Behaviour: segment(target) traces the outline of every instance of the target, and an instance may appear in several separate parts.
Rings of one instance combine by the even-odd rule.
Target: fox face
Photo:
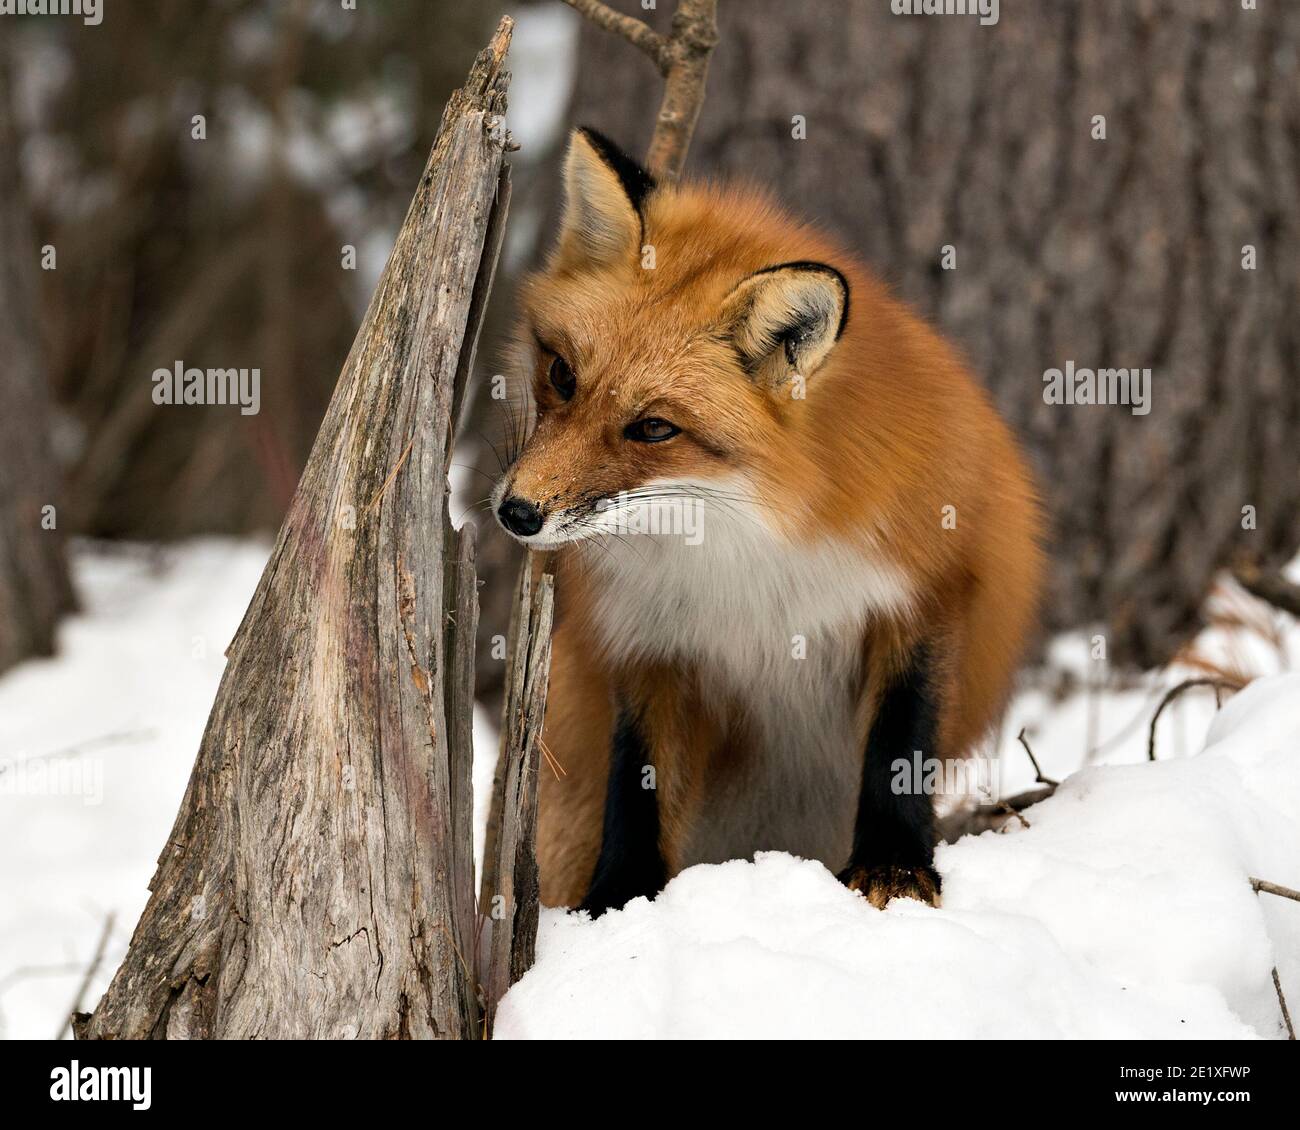
[[[798,435],[805,385],[825,363],[848,320],[849,285],[841,271],[823,262],[789,258],[790,242],[755,199],[752,235],[742,239],[743,225],[718,223],[722,195],[657,186],[643,170],[594,131],[580,130],[573,136],[565,163],[565,204],[559,241],[545,269],[525,283],[518,346],[536,419],[530,437],[493,494],[494,510],[505,529],[523,543],[543,548],[637,527],[637,517],[691,499],[707,504],[770,503],[789,485],[780,472],[792,473],[806,456],[806,436]]]

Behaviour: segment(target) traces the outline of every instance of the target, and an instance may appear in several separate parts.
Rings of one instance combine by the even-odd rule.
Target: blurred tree
[[[59,269],[43,278],[42,313],[69,470],[74,529],[96,535],[158,538],[275,528],[291,495],[366,301],[404,212],[445,101],[495,22],[493,7],[446,0],[394,0],[355,8],[296,0],[233,0],[204,4],[159,0],[115,7],[101,25],[39,17],[8,20],[32,105],[24,125],[23,156],[41,241],[58,247]],[[179,361],[188,366],[261,369],[261,412],[244,417],[236,408],[156,405],[151,374]]]
[[[59,526],[59,477],[50,448],[50,412],[35,302],[39,255],[18,170],[9,69],[0,56],[0,399],[0,672],[28,657],[52,654],[58,617],[74,605]]]
[[[973,18],[893,16],[888,3],[859,0],[722,0],[720,38],[686,172],[754,178],[858,248],[879,273],[963,348],[1036,459],[1049,507],[1056,569],[1046,611],[1050,629],[1107,624],[1110,658],[1149,666],[1166,661],[1194,629],[1213,574],[1237,555],[1270,565],[1292,557],[1299,544],[1300,321],[1296,319],[1300,238],[1300,4],[1260,4],[1257,11],[1214,0],[1002,1],[998,24],[986,27]],[[661,81],[652,64],[620,39],[586,25],[572,118],[604,130],[634,153],[646,148]],[[1065,407],[1044,403],[1043,373],[1070,360],[1087,367],[1151,367],[1151,414],[1137,417],[1122,407]],[[672,4],[647,12],[634,0],[615,0],[613,7],[667,30]],[[1105,116],[1105,140],[1094,139],[1096,115]],[[955,269],[943,269],[944,246],[955,254]]]

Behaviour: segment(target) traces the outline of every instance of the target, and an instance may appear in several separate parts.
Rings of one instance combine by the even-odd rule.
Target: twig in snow
[[[1300,902],[1300,891],[1254,877],[1248,877],[1252,887],[1256,893],[1263,892],[1290,899]]]
[[[1300,902],[1300,891],[1254,877],[1249,877],[1250,884],[1255,893],[1263,892]],[[1288,1034],[1288,1039],[1292,1041],[1296,1040],[1296,1035],[1287,1004],[1281,985],[1278,971],[1275,965],[1272,970],[1272,978],[1283,1018]]]
[[[1018,734],[1017,739],[1024,749],[1030,760],[1036,775],[1035,779],[1036,783],[1049,786],[1054,790],[1061,782],[1044,776],[1040,766],[1025,737],[1025,730],[1023,726]]]
[[[1176,685],[1167,692],[1157,707],[1150,725],[1148,748],[1148,761],[1155,761],[1155,740],[1157,723],[1162,713],[1169,704],[1186,690],[1200,686],[1209,686],[1236,691],[1241,690],[1244,684],[1235,680],[1217,677],[1191,678]]]
[[[1018,810],[1005,801],[999,801],[994,806],[997,810],[1009,815],[1018,820],[1025,829],[1032,827],[1026,817]]]
[[[980,806],[972,816],[976,820],[980,814],[998,813],[1016,818],[1025,829],[1032,827],[1016,805],[1023,797],[1015,797],[1007,799],[993,800],[990,791],[986,788],[982,790],[989,799],[985,804]],[[1000,832],[1004,831],[1008,824],[1004,824],[996,830]],[[1021,807],[1028,807],[1022,803]]]
[[[115,912],[108,912],[97,945],[90,963],[86,970],[74,996],[72,1006],[67,1012],[55,1037],[56,1040],[62,1039],[78,1014],[81,1014],[85,996],[95,977],[103,960],[108,941],[115,923]]]
[[[1272,968],[1272,977],[1282,1014],[1288,1033],[1288,1040],[1296,1041],[1296,1034],[1281,986],[1277,967]]]

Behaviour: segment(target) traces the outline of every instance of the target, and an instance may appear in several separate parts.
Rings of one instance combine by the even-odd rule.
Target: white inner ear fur
[[[737,286],[724,303],[724,318],[729,322],[733,340],[755,380],[769,388],[779,387],[796,373],[806,378],[816,371],[834,346],[842,320],[846,296],[840,279],[829,271],[805,268],[785,268],[752,275]]]
[[[620,262],[634,262],[639,250],[640,218],[614,171],[603,161],[590,142],[580,132],[573,135],[566,157],[564,173],[565,203],[560,245],[561,259],[567,263],[585,262],[604,265]]]

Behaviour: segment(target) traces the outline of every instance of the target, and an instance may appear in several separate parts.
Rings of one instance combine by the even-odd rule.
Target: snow
[[[1028,822],[939,849],[946,894],[941,910],[898,901],[882,913],[841,887],[821,865],[777,854],[684,872],[652,903],[642,900],[596,921],[544,910],[537,965],[502,1003],[497,1036],[623,1036],[1277,1036],[1279,1019],[1270,971],[1275,964],[1293,1005],[1300,994],[1300,904],[1250,891],[1247,875],[1300,887],[1300,674],[1260,678],[1216,713],[1213,693],[1192,690],[1173,702],[1160,721],[1157,764],[1145,762],[1149,716],[1167,687],[1208,666],[1260,674],[1299,666],[1300,630],[1257,605],[1250,633],[1215,622],[1179,665],[1124,687],[1091,657],[1089,635],[1061,638],[1052,649],[1052,666],[1073,670],[1078,686],[1061,697],[1040,677],[1014,701],[1002,733],[1004,794],[1026,787],[1034,775],[1014,737],[1023,724],[1045,771],[1066,780],[1055,796],[1025,812]],[[167,549],[80,543],[73,567],[84,610],[61,626],[58,657],[27,663],[0,678],[0,1036],[50,1037],[66,1015],[110,910],[117,921],[84,1006],[94,1004],[123,954],[182,795],[223,668],[224,656],[270,549],[265,542],[206,539]],[[497,742],[491,724],[480,715],[475,723],[476,852],[481,846]],[[1215,596],[1242,618],[1241,595],[1227,586]]]
[[[821,865],[779,853],[685,870],[652,902],[642,898],[597,920],[557,910],[544,911],[536,965],[506,997],[497,1016],[496,1038],[1228,1038],[1283,1034],[1270,971],[1276,962],[1284,983],[1300,985],[1300,905],[1266,914],[1248,881],[1250,875],[1291,877],[1300,855],[1300,674],[1256,681],[1224,708],[1198,757],[1140,765],[1090,768],[1070,777],[1053,797],[1025,811],[1030,828],[1017,825],[941,847],[936,862],[946,884],[942,909],[897,899],[881,912],[844,887]]]
[[[224,650],[235,632],[270,550],[266,544],[204,539],[173,550],[80,545],[75,556],[75,579],[86,613],[67,619],[60,628],[58,657],[24,664],[0,678],[0,912],[0,1036],[49,1039],[68,1010],[109,911],[116,911],[115,926],[89,1004],[104,990],[147,899],[147,883],[173,823],[224,666]],[[86,787],[41,791],[37,769],[55,772],[63,762],[78,765]]]

